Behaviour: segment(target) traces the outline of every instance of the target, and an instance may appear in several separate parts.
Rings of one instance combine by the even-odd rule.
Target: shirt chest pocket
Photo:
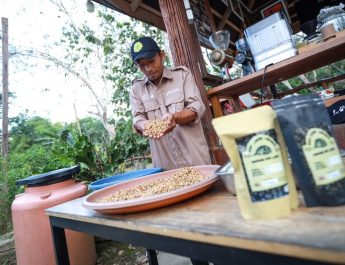
[[[168,93],[166,95],[165,103],[170,113],[173,113],[181,111],[184,109],[184,94],[182,90],[174,90],[172,91],[168,91]]]
[[[150,119],[150,120],[159,118],[158,116],[157,118],[155,114],[158,109],[159,109],[159,105],[156,99],[151,99],[149,100],[143,101],[144,109],[147,114],[147,118]]]

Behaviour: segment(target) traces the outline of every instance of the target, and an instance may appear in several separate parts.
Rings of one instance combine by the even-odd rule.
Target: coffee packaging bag
[[[213,125],[226,151],[232,162],[234,169],[236,191],[242,215],[244,219],[270,219],[289,215],[292,209],[296,208],[298,204],[297,194],[293,176],[287,157],[286,148],[282,141],[282,137],[279,131],[276,127],[275,118],[275,114],[271,107],[267,106],[261,107],[218,118],[213,120]]]
[[[345,167],[336,142],[332,133],[332,125],[326,108],[322,99],[316,95],[308,95],[306,96],[295,96],[280,100],[273,101],[272,105],[274,109],[290,155],[293,170],[303,194],[307,206],[333,206],[345,204]]]

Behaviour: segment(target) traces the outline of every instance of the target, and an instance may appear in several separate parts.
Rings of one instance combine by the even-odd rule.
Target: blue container
[[[152,174],[161,172],[163,170],[160,168],[147,168],[149,169],[144,169],[132,171],[104,178],[91,183],[89,186],[90,189],[94,191],[97,190],[107,187],[111,185],[115,184],[129,180],[141,177]]]

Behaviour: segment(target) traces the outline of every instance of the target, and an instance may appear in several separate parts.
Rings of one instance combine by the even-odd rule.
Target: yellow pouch
[[[271,107],[267,106],[263,106],[257,108],[215,119],[212,122],[215,129],[226,151],[232,162],[234,169],[236,191],[242,215],[244,219],[271,219],[284,216],[288,216],[294,208],[298,207],[298,202],[297,193],[291,168],[288,161],[286,148],[279,128],[277,124],[275,114]]]

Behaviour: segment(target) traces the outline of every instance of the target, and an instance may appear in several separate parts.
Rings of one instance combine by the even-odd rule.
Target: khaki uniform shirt
[[[153,166],[162,168],[167,170],[189,166],[211,164],[208,146],[202,129],[201,119],[205,111],[205,107],[201,99],[200,93],[190,72],[186,67],[181,66],[170,69],[164,68],[163,75],[160,84],[156,86],[145,77],[134,81],[130,95],[130,100],[133,117],[134,129],[139,121],[161,119],[163,115],[167,112],[172,114],[181,111],[185,108],[192,110],[197,114],[196,120],[192,123],[181,125],[176,125],[173,131],[165,135],[159,139],[150,139],[150,147],[153,159]]]

